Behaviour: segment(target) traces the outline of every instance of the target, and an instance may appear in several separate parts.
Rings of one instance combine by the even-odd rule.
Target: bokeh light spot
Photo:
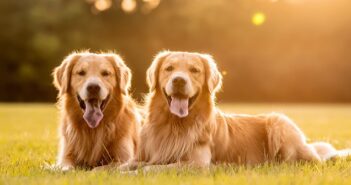
[[[266,22],[266,17],[264,13],[260,12],[257,12],[253,14],[252,19],[253,20],[251,20],[254,25],[256,26],[260,26],[260,25],[264,24],[265,20]]]
[[[135,0],[122,0],[121,7],[123,11],[129,13],[133,12],[136,8],[137,5]]]
[[[148,13],[157,7],[158,7],[159,3],[160,5],[160,0],[143,0],[143,2],[144,2],[142,7],[141,9],[143,13]]]
[[[112,1],[110,0],[96,0],[94,4],[95,8],[99,11],[104,11],[108,9],[112,6]]]
[[[227,75],[227,71],[223,70],[222,73],[223,76]]]

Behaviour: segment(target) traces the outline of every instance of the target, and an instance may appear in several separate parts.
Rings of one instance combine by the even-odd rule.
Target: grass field
[[[52,185],[59,184],[124,184],[132,185],[136,184],[171,185],[175,184],[188,185],[193,184],[197,185],[226,184],[280,184],[298,185],[305,184],[351,184],[351,160],[340,160],[323,164],[289,164],[271,165],[267,164],[255,167],[212,167],[210,171],[197,171],[193,170],[175,171],[167,171],[159,173],[139,174],[135,176],[119,174],[118,172],[95,172],[78,170],[66,173],[49,171],[42,168],[44,162],[54,163],[57,150],[57,129],[58,112],[53,104],[0,104],[0,184],[48,184]],[[227,104],[220,107],[227,112],[244,113],[259,113],[275,111],[285,113],[296,121],[309,138],[310,141],[324,140],[330,142],[338,148],[351,147],[351,105],[303,105],[239,104],[231,105]]]

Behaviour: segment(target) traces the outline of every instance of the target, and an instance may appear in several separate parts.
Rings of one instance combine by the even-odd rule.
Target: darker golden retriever
[[[81,167],[91,168],[112,163],[122,163],[134,158],[139,137],[138,135],[141,121],[138,111],[134,102],[129,95],[128,91],[131,79],[131,74],[129,69],[118,55],[113,53],[105,53],[97,54],[88,52],[72,53],[55,69],[53,74],[55,87],[59,90],[59,107],[61,111],[61,122],[59,131],[60,135],[60,146],[58,158],[58,166],[64,170],[68,170],[78,166]]]
[[[330,144],[321,142],[308,144],[303,133],[292,120],[282,114],[274,113],[259,115],[223,114],[215,105],[215,94],[221,88],[222,77],[212,57],[206,54],[183,52],[172,52],[166,51],[158,54],[147,71],[147,79],[150,89],[150,93],[147,99],[147,116],[141,132],[141,142],[139,148],[138,160],[151,167],[155,165],[159,167],[163,166],[187,165],[202,167],[218,163],[226,163],[250,165],[260,164],[266,162],[323,161],[331,157],[350,154],[348,150],[340,151],[335,150]],[[129,164],[124,166],[120,169],[134,166]]]

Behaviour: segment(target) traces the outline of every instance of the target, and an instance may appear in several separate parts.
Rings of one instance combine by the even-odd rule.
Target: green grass
[[[0,184],[51,184],[94,184],[137,184],[141,185],[148,184],[161,185],[165,184],[169,185],[178,184],[184,185],[197,184],[209,185],[214,184],[283,184],[309,184],[351,184],[351,160],[342,160],[320,164],[286,164],[274,165],[266,164],[254,167],[214,167],[209,171],[202,171],[190,170],[176,171],[172,170],[159,173],[153,173],[133,175],[124,175],[117,172],[95,172],[79,170],[66,173],[49,171],[42,168],[45,162],[54,163],[56,157],[58,138],[57,139],[58,112],[54,105],[50,104],[0,104]],[[254,114],[274,111],[285,113],[296,121],[309,138],[310,141],[324,140],[330,142],[338,148],[351,147],[351,105],[312,105],[240,104],[227,105],[220,105],[224,111],[229,112]]]

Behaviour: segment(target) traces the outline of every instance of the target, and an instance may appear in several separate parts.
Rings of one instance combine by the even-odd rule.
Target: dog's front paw
[[[101,166],[95,167],[91,170],[95,172],[98,171],[112,170],[114,167],[110,165],[103,165],[105,166]]]
[[[134,171],[120,171],[120,174],[134,176],[138,175],[138,171],[136,170],[132,170]]]
[[[75,166],[70,163],[59,163],[55,165],[57,167],[54,167],[62,171],[63,172],[67,172],[73,170],[74,170]]]
[[[118,167],[122,164],[119,162],[114,162],[106,165],[98,166],[93,168],[92,171],[99,171],[110,170],[108,171],[118,170]]]
[[[121,171],[133,171],[138,169],[138,167],[143,166],[143,163],[136,162],[132,161],[134,162],[128,162],[123,164],[118,167],[118,170]]]
[[[74,166],[73,165],[55,164],[51,164],[47,162],[44,162],[44,164],[42,166],[43,169],[53,171],[61,171],[66,172],[74,169]]]
[[[61,171],[66,172],[70,171],[74,169],[74,166],[70,165],[62,165],[64,166],[60,166]]]
[[[42,166],[41,164],[41,168],[44,170],[55,171],[60,171],[60,167],[56,164],[51,164],[48,162],[44,162]]]

